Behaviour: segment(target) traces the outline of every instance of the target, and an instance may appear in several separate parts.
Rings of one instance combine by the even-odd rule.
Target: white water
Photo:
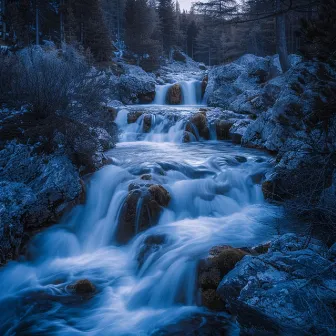
[[[197,105],[202,103],[202,97],[201,82],[197,80],[191,80],[189,81],[182,81],[177,83],[180,85],[182,93],[182,105]],[[167,100],[167,96],[169,88],[176,84],[175,82],[174,84],[156,85],[156,93],[155,98],[153,104],[161,105],[165,105]]]
[[[124,134],[123,141],[109,153],[113,163],[97,172],[90,181],[86,204],[77,207],[58,225],[46,230],[35,238],[29,249],[29,259],[11,263],[1,270],[0,306],[4,308],[0,317],[0,335],[154,335],[157,331],[164,330],[160,335],[180,335],[204,324],[213,315],[197,304],[196,270],[199,259],[207,255],[208,250],[215,245],[251,246],[267,240],[275,233],[274,224],[280,214],[278,209],[264,202],[260,185],[253,183],[253,176],[269,172],[271,168],[268,157],[258,151],[243,149],[225,142],[209,141],[184,144],[172,141],[181,135],[182,121],[170,124],[168,116],[159,115],[152,117],[152,130],[141,137],[142,117],[134,124],[127,125],[127,110],[121,110],[116,121]],[[114,242],[120,210],[128,192],[128,186],[133,182],[139,183],[142,174],[152,174],[152,181],[147,182],[161,185],[169,191],[171,198],[168,208],[163,210],[157,225],[137,235],[126,245],[120,246]],[[70,292],[67,286],[77,280],[88,278],[97,286],[97,292],[90,300],[83,300]],[[162,242],[148,252],[143,263],[139,265],[138,259],[148,237],[161,237]],[[221,326],[231,335],[237,334],[237,327],[223,314]]]

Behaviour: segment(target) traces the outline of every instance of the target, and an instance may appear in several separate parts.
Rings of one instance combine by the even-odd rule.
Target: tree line
[[[279,53],[281,64],[284,70],[288,69],[288,53],[295,53],[307,47],[313,38],[318,39],[329,40],[329,48],[333,46],[334,19],[329,19],[335,12],[335,0],[209,0],[196,2],[189,12],[180,10],[179,1],[167,0],[1,0],[0,24],[2,41],[14,48],[21,48],[28,45],[45,43],[50,40],[59,45],[65,43],[76,45],[90,59],[99,62],[106,62],[116,55],[133,61],[151,70],[160,63],[162,56],[171,57],[174,48],[178,48],[196,60],[212,65],[230,61],[245,53],[251,53],[261,56]]]

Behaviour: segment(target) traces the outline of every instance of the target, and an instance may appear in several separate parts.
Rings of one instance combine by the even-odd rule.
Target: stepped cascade
[[[93,175],[89,180],[86,203],[73,209],[62,221],[37,235],[29,246],[26,259],[11,263],[1,270],[2,286],[0,290],[0,304],[7,308],[0,316],[0,330],[3,335],[33,335],[37,334],[68,335],[167,335],[194,327],[195,323],[201,325],[216,316],[201,306],[197,281],[198,262],[206,256],[212,247],[225,244],[237,247],[258,245],[275,234],[275,223],[281,215],[278,208],[264,202],[260,181],[273,170],[270,158],[266,153],[237,146],[227,141],[218,141],[211,117],[215,112],[204,110],[201,104],[199,81],[181,82],[183,106],[166,106],[166,96],[171,85],[160,86],[153,105],[120,107],[115,121],[120,131],[120,140],[116,148],[107,153],[111,163]],[[237,335],[237,327],[224,313],[216,315],[228,334]],[[77,294],[76,282],[85,280],[94,285],[84,287],[84,293]]]

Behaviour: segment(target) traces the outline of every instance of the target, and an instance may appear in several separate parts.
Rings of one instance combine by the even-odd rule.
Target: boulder
[[[257,256],[246,256],[237,264],[235,268],[224,277],[218,287],[217,293],[224,302],[231,313],[236,314],[243,333],[247,333],[253,330],[254,334],[313,335],[326,335],[335,334],[336,306],[335,308],[336,293],[334,289],[336,285],[336,269],[334,260],[328,260],[328,248],[314,238],[309,240],[305,237],[299,237],[294,234],[286,234],[272,241],[267,253]]]
[[[163,208],[168,206],[171,197],[168,191],[160,185],[152,184],[140,184],[132,183],[129,187],[129,192],[125,200],[121,210],[115,237],[118,243],[126,243],[138,233],[145,230],[151,226],[154,226]]]
[[[143,132],[147,133],[151,131],[150,130],[152,125],[152,116],[149,114],[145,114],[143,118]]]
[[[166,236],[161,234],[162,235],[151,235],[146,237],[138,253],[137,257],[137,261],[140,269],[145,262],[151,254],[158,252],[163,246],[166,242]]]
[[[132,111],[127,114],[127,123],[129,124],[137,122],[137,120],[138,120],[140,116],[142,116],[144,112],[142,111]]]
[[[216,132],[217,140],[229,140],[230,138],[230,130],[233,125],[233,123],[232,121],[224,120],[218,120],[215,122],[215,126]]]
[[[241,144],[242,138],[245,133],[247,128],[253,121],[250,119],[239,119],[234,122],[229,131],[230,137],[232,142],[236,144]]]
[[[149,103],[153,101],[155,96],[155,78],[147,73],[141,68],[137,66],[133,65],[123,64],[124,72],[120,77],[119,85],[120,99],[124,104],[128,104]]]
[[[177,83],[176,83],[169,88],[167,94],[167,100],[168,104],[175,105],[181,104],[182,102],[182,91],[181,86]]]
[[[189,121],[193,125],[194,125],[197,130],[198,134],[194,134],[197,139],[199,136],[207,140],[210,138],[210,133],[206,116],[206,112],[202,111],[203,112],[198,112],[192,115]],[[194,128],[189,124],[187,123],[185,130],[191,133],[196,133]]]
[[[186,57],[183,53],[178,50],[174,50],[173,55],[173,59],[176,61],[182,62],[186,62]]]
[[[198,267],[198,287],[200,291],[201,303],[208,308],[214,310],[224,310],[224,303],[217,293],[216,290],[223,276],[233,269],[236,263],[242,259],[247,253],[240,249],[236,249],[229,246],[216,246],[211,249],[207,258],[201,260]]]
[[[75,282],[75,283],[68,286],[68,288],[76,293],[76,294],[81,295],[89,295],[95,293],[96,289],[93,283],[87,279],[82,279],[84,280],[79,280]]]

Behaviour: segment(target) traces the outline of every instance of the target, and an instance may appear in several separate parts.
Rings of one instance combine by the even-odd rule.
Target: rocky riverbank
[[[335,323],[336,312],[335,305],[336,295],[334,290],[336,285],[336,273],[335,244],[329,248],[319,240],[300,237],[294,234],[286,234],[271,241],[270,245],[262,248],[252,249],[234,249],[230,247],[218,247],[211,250],[209,257],[200,263],[199,276],[199,284],[202,294],[203,304],[212,309],[227,311],[236,316],[242,332],[250,335],[332,335],[336,332]]]

